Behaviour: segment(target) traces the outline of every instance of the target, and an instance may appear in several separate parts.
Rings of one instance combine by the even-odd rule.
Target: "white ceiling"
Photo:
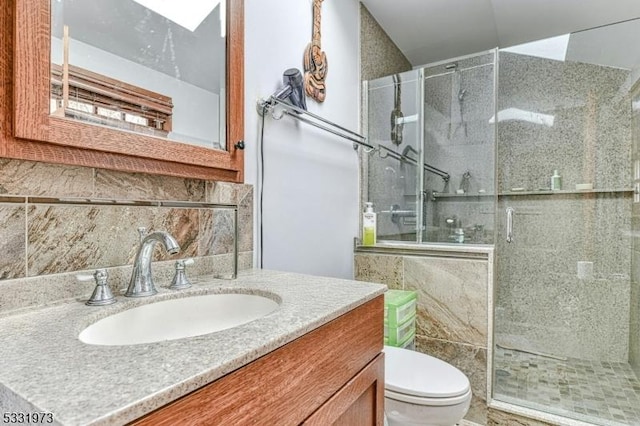
[[[414,66],[427,64],[490,49],[496,47],[508,47],[522,43],[630,19],[640,17],[640,1],[636,0],[393,0],[361,0],[391,38]]]

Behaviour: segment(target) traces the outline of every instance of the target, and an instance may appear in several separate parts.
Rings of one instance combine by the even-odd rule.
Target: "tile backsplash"
[[[156,248],[156,260],[173,260],[190,257],[203,258],[232,253],[234,235],[233,210],[215,208],[212,204],[238,204],[239,236],[239,251],[246,257],[253,249],[252,233],[253,187],[249,185],[104,170],[17,160],[0,159],[0,280],[0,292],[9,281],[97,268],[121,267],[132,263],[139,241],[137,228],[143,226],[150,230],[164,230],[175,236],[181,247],[181,253],[171,256]],[[167,206],[167,201],[176,204]]]

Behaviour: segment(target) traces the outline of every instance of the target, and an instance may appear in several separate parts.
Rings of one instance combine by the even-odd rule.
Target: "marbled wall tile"
[[[253,250],[253,186],[246,184],[238,184],[226,182],[215,182],[211,181],[207,183],[206,198],[208,203],[233,204],[238,205],[239,235],[239,251],[248,251]]]
[[[159,208],[156,213],[152,228],[149,228],[150,231],[165,231],[173,235],[180,245],[180,252],[174,257],[179,258],[185,258],[198,256],[198,250],[200,235],[200,220],[199,209],[183,208]],[[167,255],[163,250],[156,249],[154,260],[166,259]]]
[[[229,253],[233,253],[234,235],[234,216],[232,210],[224,209],[202,209],[200,212],[200,222],[199,255],[204,256]]]
[[[195,256],[197,252],[199,221],[197,209],[183,209],[144,207],[44,205],[31,205],[28,211],[28,275],[30,276],[104,267],[118,266],[132,263],[139,244],[138,227],[145,226],[149,231],[164,230],[175,236],[181,246],[181,253],[172,257],[157,247],[154,259],[181,258]]]
[[[354,254],[354,280],[385,284],[391,289],[404,289],[403,266],[403,260],[402,256],[383,255]]]
[[[78,298],[80,300],[87,300],[95,287],[94,281],[78,282],[75,277],[77,272],[89,274],[93,271],[87,270],[64,274],[45,275],[9,280],[0,284],[0,315],[21,309],[39,306],[52,305],[66,299]],[[119,295],[118,288],[110,270],[108,283],[114,294]],[[120,287],[124,287],[124,282],[119,282]],[[129,268],[129,277],[131,274],[131,268]]]
[[[486,393],[487,379],[487,352],[485,348],[462,344],[437,339],[433,339],[420,335],[416,335],[416,350],[443,360],[457,368],[461,371],[469,378],[473,395],[470,409],[464,419],[483,425],[487,423],[487,397]]]
[[[187,201],[198,202],[205,202],[205,181],[194,179],[136,173],[130,173],[100,169],[96,169],[95,176],[95,196],[99,198],[118,199],[153,200]]]
[[[488,408],[488,414],[487,425],[490,426],[551,426],[553,424],[528,418],[514,414],[501,411],[493,408]]]
[[[243,185],[244,196],[239,200],[239,210],[238,214],[239,226],[239,251],[253,251],[253,186],[249,185]]]
[[[85,167],[52,164],[10,159],[0,159],[0,194],[28,196],[67,197],[89,197],[93,195],[93,169]]]
[[[361,39],[360,43],[361,65],[361,80],[369,80],[409,70],[413,67],[411,64],[386,33],[362,3],[360,3],[360,35]]]
[[[233,251],[234,227],[234,218],[233,211],[228,209],[215,208],[211,209],[202,209],[200,213],[201,217],[199,251],[201,255],[229,253]],[[215,185],[218,189],[214,197],[216,202],[238,204],[238,251],[253,251],[253,187],[249,185],[242,185],[228,184],[226,185]]]
[[[206,202],[224,204],[241,204],[246,197],[250,196],[252,197],[253,186],[248,184],[240,184],[228,182],[208,181],[206,184]]]
[[[211,272],[214,276],[229,276],[233,270],[233,254],[224,254],[222,255],[217,255],[209,257],[210,260],[209,265]],[[253,252],[243,252],[239,254],[238,263],[238,270],[240,271],[252,269]]]
[[[22,204],[0,204],[0,280],[12,279],[26,276],[25,252],[25,206]],[[2,286],[0,283],[0,293]]]
[[[222,255],[205,256],[201,256],[194,258],[194,264],[186,266],[186,273],[188,278],[202,278],[206,279],[211,278],[229,278],[233,270],[233,254],[220,254]],[[169,287],[175,274],[175,263],[173,259],[169,261],[158,261],[153,263],[153,276],[157,287]],[[129,265],[124,267],[119,267],[110,269],[110,275],[113,283],[112,288],[116,290],[115,283],[117,282],[121,283],[120,290],[120,294],[124,294],[126,288],[133,268]],[[238,270],[241,271],[251,269],[252,252],[239,253],[238,264]]]
[[[68,206],[34,205],[29,207],[28,222],[28,266],[29,276],[60,273],[95,268],[124,265],[132,261],[139,239],[136,229],[140,226],[148,226],[150,222],[149,218],[150,208],[107,207],[103,206]]]
[[[200,209],[199,212],[199,231],[198,252],[198,256],[205,256],[209,253],[212,253],[214,233],[214,213],[213,209]]]
[[[201,256],[194,259],[195,263],[186,268],[188,278],[204,277],[229,279],[233,270],[233,254],[220,254],[209,256]],[[168,287],[175,274],[174,261],[165,261],[163,262],[154,262],[153,271],[156,282],[159,286]],[[238,271],[252,269],[252,252],[241,252],[238,258]],[[125,278],[127,280],[130,275],[130,267]],[[128,281],[124,281],[126,286]]]
[[[250,252],[243,252],[239,254],[238,265],[239,270],[248,270],[253,269],[254,265],[253,264],[253,251],[248,251]]]
[[[486,347],[487,343],[488,314],[487,309],[487,286],[488,266],[486,262],[476,260],[418,257],[408,257],[404,257],[404,281],[406,290],[415,290],[418,294],[417,317],[417,333],[429,337]]]

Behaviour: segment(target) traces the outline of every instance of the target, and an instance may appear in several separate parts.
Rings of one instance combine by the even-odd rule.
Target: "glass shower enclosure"
[[[462,252],[467,245],[493,245],[495,257],[489,379],[492,394],[488,398],[493,406],[541,418],[537,413],[584,424],[611,425],[640,425],[640,183],[640,43],[640,20],[632,20],[537,42],[451,60],[365,83],[365,127],[373,149],[363,155],[363,201],[372,201],[378,214],[378,240],[384,244],[457,244]]]
[[[500,50],[499,55],[498,126],[498,235],[496,241],[496,293],[494,319],[494,357],[493,396],[496,400],[593,424],[610,425],[640,425],[640,346],[637,231],[639,165],[637,158],[638,98],[640,83],[640,50],[636,41],[640,35],[639,19]]]
[[[495,162],[495,70],[496,52],[492,51],[366,82],[364,91],[369,143],[377,148],[365,155],[364,200],[373,202],[378,214],[378,241],[466,243],[471,244],[492,244],[494,232]]]

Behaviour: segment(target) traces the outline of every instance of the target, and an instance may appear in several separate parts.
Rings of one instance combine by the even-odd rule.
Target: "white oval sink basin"
[[[80,333],[79,338],[84,343],[96,345],[130,345],[172,340],[202,335],[235,327],[263,317],[275,311],[279,306],[278,302],[263,296],[244,294],[210,294],[174,299],[143,305],[106,317],[87,327]]]

